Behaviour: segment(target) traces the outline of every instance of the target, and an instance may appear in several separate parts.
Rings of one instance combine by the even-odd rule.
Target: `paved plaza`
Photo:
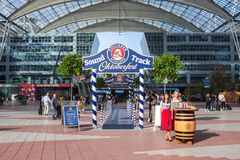
[[[50,116],[38,115],[37,111],[38,107],[38,103],[30,103],[27,105],[11,104],[7,104],[2,108],[0,108],[0,160],[60,160],[139,160],[144,160],[148,159],[155,160],[163,159],[174,160],[213,159],[221,160],[228,159],[240,159],[240,108],[235,104],[232,111],[222,111],[204,112],[203,107],[196,113],[197,125],[197,129],[195,141],[193,145],[181,144],[176,144],[172,142],[165,141],[165,132],[158,130],[154,132],[152,124],[147,123],[148,110],[145,110],[145,128],[142,130],[135,129],[131,130],[108,130],[92,129],[91,120],[91,112],[87,111],[81,115],[80,124],[80,131],[75,128],[71,128],[65,129],[61,124],[61,120],[51,120]],[[98,113],[98,122],[100,122],[100,113]]]

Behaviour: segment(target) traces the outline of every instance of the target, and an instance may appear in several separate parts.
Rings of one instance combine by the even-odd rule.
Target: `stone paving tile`
[[[28,158],[26,159],[31,160],[41,160],[42,158],[43,151],[44,145],[45,142],[34,142],[32,147],[28,155]]]
[[[50,142],[45,142],[43,147],[42,158],[44,160],[52,160],[56,159],[56,154],[55,150],[56,146],[54,145],[56,145],[54,141]]]
[[[35,142],[31,142],[29,143],[23,143],[23,144],[16,154],[14,158],[12,159],[17,160],[26,160],[28,157],[29,153],[31,150],[34,143]]]
[[[237,145],[229,145],[211,146],[198,147],[186,148],[174,149],[162,150],[148,151],[136,152],[133,154],[141,154],[156,155],[160,154],[165,155],[170,155],[187,156],[202,157],[220,158],[225,157],[231,159],[240,159],[240,155],[239,152],[240,148],[240,144],[235,144]]]
[[[236,132],[240,132],[240,123],[222,123],[220,124],[202,124],[197,126],[198,131],[199,130],[203,130],[211,128],[211,130],[216,131],[221,131]]]
[[[53,141],[66,140],[70,140],[87,139],[98,139],[115,138],[119,138],[115,136],[102,136],[84,135],[74,135],[66,134],[42,133],[38,133],[20,132],[5,132],[0,138],[1,143],[21,142],[41,141]]]
[[[41,116],[37,115],[37,109],[33,106],[21,106],[21,110],[15,106],[9,109],[5,106],[4,110],[0,108],[0,160],[17,159],[21,160],[25,159],[29,160],[56,159],[66,159],[75,160],[79,159],[110,160],[127,159],[136,160],[134,159],[144,160],[149,159],[153,160],[157,159],[182,160],[191,160],[198,159],[202,160],[213,159],[223,160],[224,159],[239,159],[240,131],[239,132],[240,116],[240,108],[235,108],[231,111],[227,111],[221,112],[217,111],[206,113],[201,109],[196,113],[197,121],[197,129],[195,143],[191,146],[183,144],[178,145],[164,141],[165,132],[159,130],[153,132],[153,125],[146,122],[148,113],[146,109],[144,115],[145,123],[145,130],[99,130],[91,130],[91,112],[89,111],[81,115],[81,131],[71,128],[65,130],[61,125],[60,120],[50,120],[50,116]],[[150,152],[153,151],[160,151],[157,155],[141,154],[133,154],[139,152]],[[217,157],[215,153],[221,151],[226,151],[219,153]],[[98,115],[98,123],[100,118]]]

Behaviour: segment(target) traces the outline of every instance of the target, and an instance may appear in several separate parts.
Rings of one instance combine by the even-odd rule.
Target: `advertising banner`
[[[27,100],[31,101],[35,100],[36,90],[36,86],[33,84],[20,84],[19,87],[20,91],[19,89],[19,95],[23,95],[23,96],[27,97]]]
[[[134,80],[130,78],[125,75],[121,74],[116,74],[118,75],[115,75],[112,77],[105,80],[105,83],[111,85],[128,85],[134,82]]]
[[[153,69],[153,57],[141,55],[130,49],[121,44],[115,44],[113,45],[107,49],[106,49],[95,55],[83,57],[83,65],[84,63],[83,70],[96,69],[98,73],[138,73],[140,69]]]
[[[207,77],[202,80],[204,88],[210,88],[210,83],[211,83],[209,78]]]
[[[78,110],[77,106],[73,106],[68,105],[64,106],[64,125],[67,127],[75,126],[79,126],[78,111]]]

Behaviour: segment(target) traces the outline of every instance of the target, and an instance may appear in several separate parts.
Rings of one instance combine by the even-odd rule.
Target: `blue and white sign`
[[[84,63],[83,69],[85,70],[92,69],[96,69],[98,74],[99,73],[123,73],[121,72],[130,73],[138,73],[140,69],[153,69],[153,57],[150,57],[139,54],[121,44],[115,44],[113,45],[107,49],[106,49],[95,55],[84,57],[83,58],[83,65]]]
[[[207,77],[206,77],[202,80],[203,82],[204,89],[205,88],[210,88],[210,79]]]
[[[134,82],[134,80],[130,78],[125,75],[121,74],[116,74],[118,75],[115,75],[112,77],[105,80],[105,83],[111,85],[128,85]]]
[[[76,106],[64,106],[64,115],[63,113],[64,117],[64,124],[66,127],[69,126],[79,126],[78,111],[78,107]]]

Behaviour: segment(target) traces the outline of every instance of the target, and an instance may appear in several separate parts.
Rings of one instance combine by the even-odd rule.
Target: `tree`
[[[180,57],[174,55],[170,53],[165,53],[158,57],[154,58],[154,80],[158,82],[164,82],[164,93],[165,91],[165,85],[170,81],[172,82],[177,80],[179,77],[179,71],[183,66],[182,61],[181,63]]]
[[[64,57],[60,64],[57,68],[57,73],[63,76],[67,77],[71,77],[71,101],[72,99],[72,82],[73,76],[77,76],[81,75],[82,71],[82,57],[78,54],[69,54],[65,56]]]
[[[217,66],[215,70],[212,74],[211,79],[210,78],[211,82],[210,93],[214,93],[214,94],[218,95],[218,93],[224,90],[232,89],[231,82],[231,77],[225,73],[224,68],[223,66]]]
[[[64,57],[60,64],[57,68],[57,72],[61,75],[68,77],[77,76],[81,75],[82,71],[82,57],[78,54],[69,54],[65,56]]]

